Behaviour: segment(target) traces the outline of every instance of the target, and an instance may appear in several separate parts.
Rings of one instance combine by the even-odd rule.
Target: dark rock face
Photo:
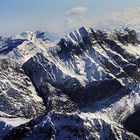
[[[140,136],[140,109],[139,109],[132,114],[133,115],[127,116],[129,117],[125,120],[124,124],[124,127],[128,130],[134,133],[139,136]]]
[[[124,33],[119,33],[118,31],[117,35],[119,40],[122,44],[131,43],[135,45],[138,41],[137,42],[136,32],[133,30],[125,29],[126,33],[125,31],[125,35]]]
[[[136,59],[134,63],[140,68],[140,59],[139,57],[137,60]]]
[[[44,41],[48,41],[49,40],[45,32],[36,32],[35,34],[37,39],[38,38],[39,38],[43,40]]]
[[[127,64],[129,65],[125,65],[123,69],[128,75],[132,77],[136,77],[137,75],[137,66],[134,64]]]
[[[14,39],[16,40],[9,38],[7,39],[5,39],[4,43],[1,47],[0,45],[0,54],[7,54],[15,48],[20,45],[25,41],[27,40],[21,39]]]
[[[98,82],[93,83],[89,84],[91,85],[83,88],[80,88],[76,90],[64,89],[64,93],[69,95],[70,98],[75,102],[80,105],[85,105],[91,102],[96,102],[94,101],[100,100],[113,94],[114,93],[119,91],[123,89],[124,87],[115,79],[111,79],[113,80],[106,80]]]

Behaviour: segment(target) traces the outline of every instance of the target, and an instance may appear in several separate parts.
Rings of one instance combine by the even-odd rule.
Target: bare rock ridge
[[[5,135],[1,135],[2,129],[0,127],[0,137],[5,140],[28,139],[26,140],[43,139],[55,139],[59,140],[64,139],[70,139],[74,140],[78,139],[83,140],[104,140],[108,139],[115,140],[125,140],[140,139],[139,125],[134,124],[139,124],[140,94],[140,40],[137,31],[130,29],[126,29],[122,31],[108,31],[94,30],[90,28],[83,27],[71,33],[57,43],[51,42],[45,33],[37,32],[33,33],[27,32],[13,38],[10,38],[10,42],[6,43],[8,39],[2,39],[0,47],[0,55],[5,58],[2,66],[1,78],[4,86],[9,82],[9,87],[5,86],[4,90],[2,86],[1,98],[3,98],[3,102],[0,110],[5,117],[12,116],[28,118],[33,118],[32,120],[19,126],[15,127],[10,131],[9,128]],[[11,74],[11,78],[7,78],[7,74]],[[13,99],[16,102],[14,107]],[[14,82],[15,78],[19,82]],[[5,106],[5,100],[6,99],[7,103]],[[8,105],[10,107],[6,109]]]

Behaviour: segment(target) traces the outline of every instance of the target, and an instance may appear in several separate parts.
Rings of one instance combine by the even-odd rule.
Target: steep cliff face
[[[114,32],[110,34],[106,32],[96,31],[82,27],[79,30],[72,33],[64,39],[61,40],[56,47],[56,51],[51,50],[47,53],[39,53],[37,54],[23,65],[25,72],[30,78],[35,86],[37,90],[40,94],[45,94],[43,93],[47,91],[42,91],[42,89],[47,89],[49,84],[55,88],[60,90],[67,95],[74,101],[79,104],[84,103],[93,102],[97,100],[113,94],[114,93],[121,92],[126,93],[132,90],[128,86],[129,84],[133,84],[134,80],[139,80],[138,64],[136,66],[135,62],[139,57],[139,55],[134,55],[126,48],[130,46],[139,49],[138,42],[135,31],[127,31],[123,33],[119,32]],[[130,59],[129,55],[134,59],[128,60]]]
[[[39,34],[39,38],[36,34],[31,33],[32,37],[31,38],[29,33],[23,36],[17,38],[26,39],[21,45],[16,46],[6,54],[2,52],[6,59],[12,59],[14,63],[19,65],[18,70],[12,69],[15,73],[15,79],[19,75],[20,91],[21,91],[23,85],[27,95],[25,96],[29,99],[30,95],[33,95],[33,91],[38,93],[36,95],[40,101],[34,103],[29,100],[23,103],[34,108],[34,110],[39,110],[38,114],[33,114],[37,116],[44,112],[47,113],[46,114],[14,129],[4,138],[7,139],[15,139],[15,137],[29,139],[42,139],[46,138],[51,139],[84,139],[99,139],[103,140],[110,139],[118,139],[116,140],[125,139],[140,139],[135,134],[139,135],[135,128],[130,128],[131,121],[135,120],[133,113],[139,111],[140,99],[140,90],[139,86],[140,76],[140,68],[139,64],[140,54],[140,40],[137,32],[133,30],[127,29],[120,31],[102,31],[98,30],[96,31],[90,28],[83,27],[71,33],[64,38],[57,44],[50,42],[44,34]],[[10,92],[6,91],[8,97],[14,94],[14,100],[20,92],[17,90],[17,94],[10,90]],[[21,54],[15,57],[15,52]],[[136,134],[129,133],[126,129],[129,130]],[[27,83],[30,85],[25,85],[22,80]],[[33,89],[33,85],[35,89],[29,92],[29,89]],[[21,92],[20,97],[25,95]],[[33,102],[37,99],[33,97]],[[25,106],[24,106],[27,110],[31,110]],[[3,107],[1,111],[6,111]],[[13,81],[11,78],[11,83],[14,84]],[[17,103],[20,98],[17,98]]]

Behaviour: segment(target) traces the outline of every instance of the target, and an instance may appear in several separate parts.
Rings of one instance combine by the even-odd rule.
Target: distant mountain
[[[40,31],[33,32],[27,31],[26,32],[22,32],[22,33],[14,37],[18,39],[21,38],[19,39],[24,39],[31,40],[35,38],[40,39],[42,39],[44,41],[49,39],[51,41],[57,41],[61,39],[59,34],[52,32],[44,31],[46,32]]]
[[[6,140],[14,140],[19,139],[36,140],[51,139],[62,140],[60,139],[81,140],[133,140],[140,139],[140,128],[139,122],[140,112],[139,114],[140,104],[140,32],[132,29],[103,31],[105,30],[93,30],[92,28],[82,27],[80,29],[72,32],[58,42],[52,41],[51,37],[55,38],[52,34],[49,38],[49,33],[37,31],[38,32],[25,32],[13,37],[2,39],[0,43],[0,68],[1,72],[0,79],[0,113],[1,117],[0,138]],[[16,125],[10,121],[15,121],[15,117],[23,117],[17,125]],[[7,124],[11,124],[8,128]]]

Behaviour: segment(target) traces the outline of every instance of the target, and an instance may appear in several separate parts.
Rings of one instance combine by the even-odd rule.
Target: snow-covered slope
[[[0,57],[5,57],[14,61],[16,60],[18,63],[22,64],[37,53],[41,52],[45,52],[49,50],[49,48],[50,48],[55,45],[55,43],[50,41],[46,35],[41,32],[31,32],[27,31],[29,32],[24,32],[19,35],[12,37],[8,38],[4,38],[1,42],[0,40]]]
[[[14,86],[18,93],[11,97],[15,99],[20,92],[20,97],[28,98],[27,102],[27,106],[34,106],[34,109],[38,109],[38,105],[40,102],[40,107],[46,107],[45,111],[41,109],[41,112],[46,112],[46,114],[14,129],[7,135],[5,139],[15,139],[15,137],[23,137],[26,139],[42,139],[46,138],[51,139],[70,139],[74,140],[79,139],[83,140],[88,139],[88,140],[99,139],[103,140],[110,139],[124,140],[125,139],[139,139],[139,137],[134,134],[140,135],[140,134],[135,131],[131,131],[136,134],[129,133],[125,128],[129,129],[125,122],[126,120],[130,123],[127,118],[139,109],[140,99],[140,89],[139,85],[140,77],[140,46],[139,33],[131,29],[126,29],[122,31],[102,31],[98,30],[96,31],[90,28],[83,27],[71,33],[64,38],[57,44],[50,41],[48,39],[44,33],[36,32],[37,33],[27,32],[21,34],[21,35],[10,38],[10,44],[7,43],[7,39],[2,40],[0,49],[1,57],[7,61],[15,64],[18,71],[14,68],[11,70],[15,72],[14,76],[8,71],[5,75],[9,74],[12,78],[8,79],[11,83],[10,87]],[[26,96],[23,91],[21,93],[22,86],[25,86]],[[13,76],[19,82],[17,83],[13,83]],[[26,86],[22,81],[26,82],[25,78],[30,84]],[[13,92],[11,91],[8,95],[6,90],[7,97],[11,96]],[[17,99],[16,102],[23,104],[21,100]],[[35,104],[31,104],[30,98],[32,98]],[[6,81],[7,76],[6,75],[2,81]],[[5,95],[5,90],[2,90],[2,95]],[[3,107],[2,113],[7,113]],[[11,65],[7,67],[12,68]],[[31,92],[28,91],[32,88]],[[18,85],[20,82],[20,88]],[[12,115],[9,112],[8,115]],[[4,76],[4,71],[2,73]]]
[[[59,34],[52,32],[44,31],[46,32],[40,31],[33,32],[29,31],[24,31],[26,32],[23,32],[20,34],[13,37],[12,38],[22,39],[31,40],[36,39],[40,39],[44,41],[49,40],[55,42],[56,42],[61,39],[59,35]]]
[[[25,75],[23,70],[21,69],[20,65],[15,62],[10,61],[12,60],[5,59],[1,59],[0,62],[0,111],[4,112],[5,114],[5,115],[0,113],[1,116],[11,116],[15,117],[16,116],[23,117],[27,117],[27,118],[39,116],[41,113],[42,115],[45,110],[45,108],[41,98],[37,96],[37,94],[34,87],[29,78]]]
[[[25,62],[37,53],[40,52],[47,52],[52,45],[53,47],[55,43],[49,41],[49,40],[44,34],[44,38],[40,37],[36,37],[39,33],[28,32],[24,32],[17,36],[8,38],[3,38],[0,42],[0,101],[1,99],[0,106],[1,116],[11,116],[15,117],[15,116],[31,118],[32,117],[36,117],[40,115],[45,113],[45,107],[42,100],[37,94],[33,85],[30,80],[25,74],[22,68],[22,64]]]

